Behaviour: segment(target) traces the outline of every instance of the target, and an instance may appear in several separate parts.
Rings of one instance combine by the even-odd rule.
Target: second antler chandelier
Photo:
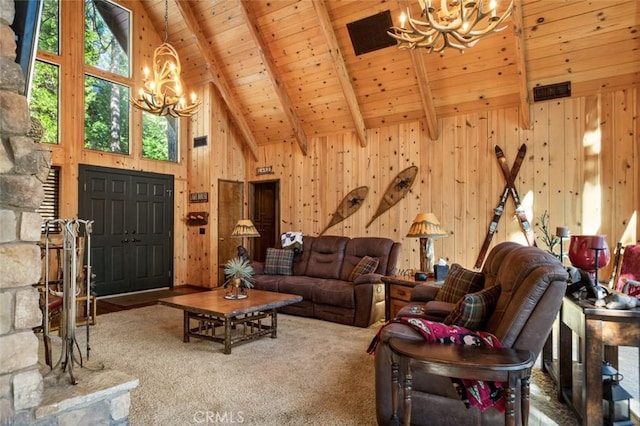
[[[387,33],[398,41],[398,47],[402,49],[425,48],[432,52],[441,52],[446,48],[452,48],[460,50],[474,46],[479,39],[489,34],[503,30],[506,26],[499,27],[510,15],[513,8],[513,0],[510,0],[507,6],[503,8],[500,7],[498,0],[440,0],[438,8],[432,4],[438,1],[426,0],[417,0],[420,5],[422,20],[412,18],[409,8],[407,8],[407,15],[403,12],[400,18],[400,27],[391,27]]]

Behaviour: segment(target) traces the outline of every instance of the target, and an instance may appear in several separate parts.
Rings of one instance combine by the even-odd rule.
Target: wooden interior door
[[[243,243],[242,239],[230,238],[233,229],[238,220],[243,219],[244,191],[244,183],[235,181],[218,180],[218,263],[219,267],[218,280],[218,284],[224,283],[223,265],[231,258],[237,256],[237,246]]]
[[[251,238],[251,250],[250,254],[253,260],[260,261],[265,261],[267,248],[279,246],[279,237],[280,233],[279,224],[279,181],[268,181],[251,183],[251,217],[253,222],[261,236],[258,238]]]

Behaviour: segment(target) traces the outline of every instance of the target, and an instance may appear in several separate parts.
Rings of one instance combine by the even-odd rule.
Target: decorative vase
[[[605,267],[608,263],[610,259],[610,252],[607,244],[605,235],[573,235],[570,237],[569,258],[573,266],[584,270],[592,274],[596,269],[596,251],[598,260],[597,269]]]
[[[236,277],[231,280],[230,286],[230,291],[225,295],[225,299],[232,299],[234,300],[247,298],[248,296],[242,283],[241,278]]]

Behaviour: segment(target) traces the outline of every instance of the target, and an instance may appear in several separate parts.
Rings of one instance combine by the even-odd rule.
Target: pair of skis
[[[536,246],[535,237],[531,225],[521,204],[521,200],[515,186],[515,180],[519,171],[526,154],[526,145],[522,144],[519,149],[515,160],[513,166],[510,171],[504,152],[497,144],[495,147],[495,151],[501,170],[506,182],[498,204],[494,210],[494,214],[484,241],[474,267],[479,270],[483,263],[492,239],[497,229],[498,223],[504,211],[506,203],[511,194],[516,208],[515,213],[518,220],[529,245]]]

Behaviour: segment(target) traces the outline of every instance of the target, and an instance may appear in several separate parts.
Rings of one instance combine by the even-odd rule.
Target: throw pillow
[[[361,275],[367,274],[371,273],[375,271],[379,264],[379,259],[367,256],[364,256],[355,267],[354,267],[349,276],[349,281],[354,281]]]
[[[265,266],[265,274],[270,275],[292,275],[292,266],[294,254],[293,250],[284,249],[268,248],[266,253]]]
[[[494,310],[501,292],[501,285],[496,285],[481,291],[465,295],[456,305],[449,315],[445,318],[444,323],[450,325],[454,325],[467,328],[471,330],[478,330],[482,328],[489,317]]]
[[[441,288],[436,295],[435,300],[452,303],[457,303],[465,294],[478,292],[484,288],[484,275],[480,273],[469,270],[454,262]]]

